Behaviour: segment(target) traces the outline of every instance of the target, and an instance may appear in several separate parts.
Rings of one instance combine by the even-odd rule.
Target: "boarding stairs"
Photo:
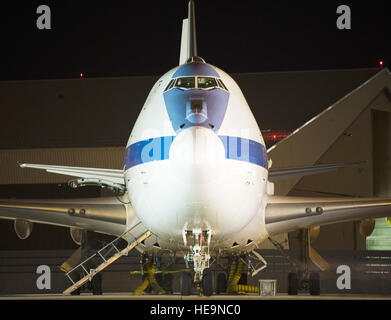
[[[133,227],[126,231],[120,236],[92,255],[75,267],[66,273],[66,275],[73,284],[62,293],[65,294],[70,294],[75,290],[79,288],[94,277],[98,273],[104,269],[122,256],[124,255],[128,255],[128,252],[151,235],[152,233],[149,231],[143,232],[140,236],[134,237],[130,232],[141,224],[141,222]],[[87,265],[91,263],[94,258],[102,262],[94,269],[87,270]],[[131,240],[129,240],[127,245],[124,249],[119,249],[118,245],[121,239],[128,239],[131,234]],[[84,276],[76,282],[72,279],[71,274],[77,274],[81,272],[79,271],[83,271]]]

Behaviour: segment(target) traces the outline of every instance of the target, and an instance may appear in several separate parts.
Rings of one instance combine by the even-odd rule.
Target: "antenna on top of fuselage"
[[[194,0],[190,0],[188,6],[188,13],[189,31],[188,29],[189,37],[189,58],[198,56],[197,55],[197,48],[196,33],[195,12],[195,7]]]
[[[196,30],[195,15],[195,7],[194,0],[190,0],[188,6],[188,18],[183,20],[182,27],[181,47],[179,64],[181,65],[185,63],[192,62],[206,62],[202,58],[198,57],[197,52]]]

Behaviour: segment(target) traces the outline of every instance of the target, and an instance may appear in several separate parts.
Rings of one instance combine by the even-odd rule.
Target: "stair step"
[[[85,260],[66,274],[73,284],[62,293],[65,294],[69,294],[80,287],[98,273],[104,269],[122,256],[127,255],[130,250],[153,234],[149,231],[144,233],[136,239],[136,238],[131,242],[125,248],[120,251],[115,247],[114,243],[120,240],[122,236],[131,231],[131,230],[126,231],[123,235],[119,237],[99,251],[97,252],[101,257],[100,252],[110,246],[114,246],[117,252],[109,258],[105,258],[103,263],[101,264],[90,273],[87,272],[83,264],[89,260],[96,255],[96,253]],[[74,283],[69,275],[74,271],[80,267],[83,268],[84,271],[88,273],[82,278]]]

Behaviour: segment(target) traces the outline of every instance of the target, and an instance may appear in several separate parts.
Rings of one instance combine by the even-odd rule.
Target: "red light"
[[[383,64],[383,61],[379,61],[379,65],[382,66],[383,66],[384,62]]]
[[[273,135],[273,139],[276,139],[276,135]]]
[[[85,75],[82,73],[80,73],[80,77],[83,77]]]

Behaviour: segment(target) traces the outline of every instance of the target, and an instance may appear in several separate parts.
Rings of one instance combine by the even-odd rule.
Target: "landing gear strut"
[[[318,267],[326,266],[327,262],[322,259],[311,246],[310,241],[310,229],[304,229],[299,232],[300,242],[300,262],[299,266],[287,255],[282,247],[276,242],[269,238],[269,239],[291,263],[297,272],[288,274],[288,295],[297,295],[299,291],[304,291],[308,292],[312,295],[320,295],[320,278],[319,273],[314,272],[310,273],[309,270],[309,261],[311,260],[318,263]],[[314,261],[316,257],[317,261]]]
[[[210,265],[209,262],[210,260],[209,247],[211,239],[211,230],[202,230],[200,229],[186,230],[186,227],[183,231],[184,244],[187,246],[189,243],[189,252],[184,257],[187,269],[192,262],[194,271],[194,282],[201,290],[205,296],[209,296],[213,294],[213,279],[211,270],[209,269]],[[186,275],[181,275],[181,292],[183,287],[183,294],[188,292]]]
[[[310,273],[308,268],[310,260],[310,252],[311,248],[310,239],[310,229],[304,229],[300,231],[300,244],[301,242],[300,251],[300,266],[298,274],[298,289],[300,289],[308,292],[309,291],[311,295],[320,295],[320,278],[318,273]]]

